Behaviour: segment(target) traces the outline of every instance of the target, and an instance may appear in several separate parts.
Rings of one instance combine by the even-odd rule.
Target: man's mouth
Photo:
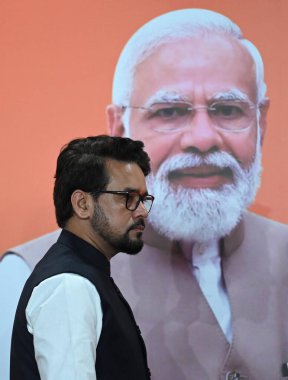
[[[170,172],[168,176],[168,180],[174,185],[180,185],[184,187],[195,188],[216,188],[228,183],[232,183],[233,179],[233,173],[231,169],[227,167],[226,168],[222,168],[212,165],[203,165],[201,166],[179,169]]]
[[[129,229],[129,231],[134,230],[135,230],[139,232],[143,232],[145,228],[145,224],[143,220],[141,220],[137,222],[132,225]]]

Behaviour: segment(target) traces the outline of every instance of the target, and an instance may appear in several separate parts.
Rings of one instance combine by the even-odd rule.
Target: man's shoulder
[[[269,234],[277,234],[278,236],[282,236],[288,240],[288,225],[279,222],[259,215],[251,212],[246,212],[243,217],[245,228],[246,234],[248,230],[252,230],[254,232]]]
[[[10,249],[9,252],[16,254],[22,258],[32,270],[36,264],[40,261],[45,254],[50,248],[57,240],[60,234],[61,230],[59,229],[52,232],[39,237],[17,246]]]
[[[240,245],[238,245],[238,250],[246,252],[250,252],[250,254],[260,252],[263,257],[265,256],[265,252],[269,257],[273,257],[288,253],[288,226],[282,223],[248,212],[243,216],[242,227],[242,240]]]

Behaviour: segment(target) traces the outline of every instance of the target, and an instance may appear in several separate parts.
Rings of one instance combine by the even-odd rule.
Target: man
[[[243,38],[239,27],[222,15],[207,10],[191,9],[168,13],[149,22],[136,32],[123,50],[116,69],[113,88],[113,104],[108,107],[107,112],[111,134],[142,139],[151,158],[152,172],[148,179],[149,190],[157,196],[145,233],[143,253],[137,260],[119,255],[114,260],[114,276],[125,291],[142,330],[148,349],[149,363],[152,374],[157,380],[224,379],[281,379],[281,365],[288,360],[287,328],[286,267],[286,254],[288,246],[287,227],[244,211],[254,199],[260,181],[261,161],[261,147],[265,130],[268,105],[262,59],[256,47]],[[16,250],[27,260],[31,251],[25,245]]]
[[[142,235],[145,227],[144,220],[150,211],[154,198],[146,192],[145,176],[150,172],[149,156],[143,150],[143,143],[126,138],[102,136],[73,140],[62,150],[58,158],[55,178],[54,199],[57,223],[62,230],[59,238],[35,268],[25,285],[17,309],[13,330],[11,353],[11,380],[56,379],[99,379],[131,379],[150,379],[150,374],[147,365],[145,346],[138,327],[135,322],[131,309],[110,276],[110,259],[121,251],[133,255],[139,252],[143,246]]]
[[[224,16],[205,10],[185,10],[168,13],[149,22],[136,32],[124,48],[117,64],[113,87],[113,103],[107,110],[111,135],[124,135],[144,141],[152,163],[152,172],[148,179],[148,188],[155,196],[156,202],[149,218],[150,228],[144,237],[145,246],[139,262],[119,257],[114,270],[117,281],[127,288],[132,307],[142,328],[147,344],[152,374],[157,379],[275,379],[285,375],[288,358],[288,319],[287,274],[288,230],[285,226],[245,212],[254,199],[260,182],[261,162],[261,147],[265,131],[268,105],[262,60],[258,51],[252,43],[244,39],[239,28]],[[145,313],[148,303],[151,310]]]

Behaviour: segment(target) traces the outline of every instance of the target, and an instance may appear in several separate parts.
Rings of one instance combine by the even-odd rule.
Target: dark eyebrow
[[[136,193],[140,195],[142,194],[139,192],[139,189],[129,187],[125,187],[123,191],[131,192],[132,193]],[[148,195],[148,191],[146,189],[146,192],[142,195]]]
[[[138,189],[129,187],[125,187],[123,190],[123,191],[132,192],[138,192]]]

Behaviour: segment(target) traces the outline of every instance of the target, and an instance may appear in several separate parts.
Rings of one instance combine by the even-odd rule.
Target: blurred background
[[[285,111],[288,107],[288,52],[286,38],[288,34],[288,0],[165,0],[136,2],[128,0],[1,0],[0,5],[0,167],[1,171],[0,204],[1,227],[0,242],[0,255],[8,249],[56,228],[52,198],[53,180],[57,157],[61,147],[72,138],[102,133],[106,133],[105,108],[110,101],[114,67],[125,42],[143,23],[162,13],[177,9],[194,7],[215,10],[228,16],[240,26],[246,38],[250,39],[259,49],[264,59],[266,81],[271,104],[268,120],[268,129],[264,140],[263,163],[264,168],[262,186],[252,210],[275,220],[288,223],[288,188],[287,169],[288,131]]]

